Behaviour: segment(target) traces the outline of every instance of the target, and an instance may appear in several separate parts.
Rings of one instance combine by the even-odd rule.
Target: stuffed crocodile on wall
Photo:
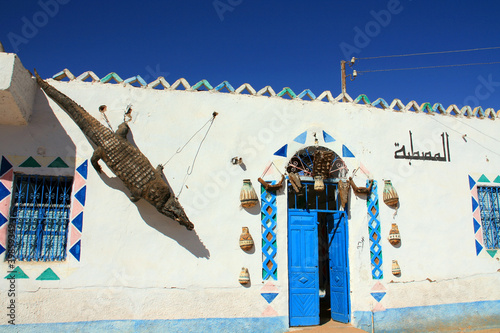
[[[189,220],[167,181],[162,178],[162,168],[161,164],[155,169],[145,155],[137,148],[132,145],[126,138],[130,128],[127,123],[123,122],[115,133],[103,125],[73,100],[50,85],[40,77],[35,69],[37,82],[47,95],[59,105],[75,122],[89,139],[97,146],[91,159],[91,163],[98,173],[102,171],[98,162],[101,158],[113,173],[122,180],[131,193],[130,200],[134,202],[142,198],[154,206],[161,213],[183,225],[189,230],[194,229],[194,225]]]

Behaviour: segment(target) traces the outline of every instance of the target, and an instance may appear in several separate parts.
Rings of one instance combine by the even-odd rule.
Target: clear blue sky
[[[429,0],[339,1],[188,0],[148,1],[110,0],[104,1],[56,0],[26,1],[4,1],[0,7],[0,38],[7,52],[17,52],[25,67],[31,70],[36,67],[43,77],[49,77],[67,67],[75,76],[92,69],[100,78],[113,71],[124,79],[140,74],[149,83],[160,74],[171,83],[183,76],[192,84],[206,78],[213,86],[227,79],[235,88],[244,83],[249,83],[257,90],[269,84],[277,92],[287,85],[297,93],[309,88],[317,95],[329,89],[336,97],[340,92],[340,60],[353,56],[361,57],[454,50],[500,46],[500,1]],[[390,103],[394,97],[406,103],[410,101],[463,105],[464,101],[500,110],[500,64],[491,65],[389,72],[367,73],[348,83],[348,92],[353,98],[364,92],[372,101],[381,96]],[[358,70],[396,68],[500,61],[500,49],[487,51],[454,53],[426,56],[362,60],[354,66]]]

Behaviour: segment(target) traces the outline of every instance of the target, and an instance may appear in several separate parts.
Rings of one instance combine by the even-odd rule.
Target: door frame
[[[337,206],[335,210],[307,209],[287,208],[287,238],[288,242],[287,249],[287,254],[290,258],[290,236],[289,238],[290,227],[289,222],[291,213],[307,213],[314,214],[317,218],[319,213],[326,213],[333,216],[336,213],[345,214],[344,221],[344,226],[345,248],[346,274],[347,292],[346,290],[347,312],[348,323],[350,322],[352,313],[351,309],[350,288],[350,273],[349,250],[349,238],[348,215],[347,209],[346,211],[338,210],[338,200],[340,199],[338,196],[338,188],[335,195],[336,197]],[[289,300],[288,302],[289,312],[288,310],[289,318],[289,322],[291,327],[291,313],[290,290],[290,272],[291,274],[289,259],[288,260],[288,280],[289,278],[288,287]],[[305,181],[306,185],[312,186],[314,183]],[[319,298],[319,283],[318,285],[318,300]],[[316,242],[320,241],[316,235]],[[319,226],[319,220],[315,221]],[[330,245],[329,247],[329,257],[330,255]],[[328,271],[330,275],[330,266]],[[288,183],[286,187],[290,186]],[[330,289],[331,287],[331,280],[330,282]],[[319,273],[319,267],[318,269],[318,275]]]

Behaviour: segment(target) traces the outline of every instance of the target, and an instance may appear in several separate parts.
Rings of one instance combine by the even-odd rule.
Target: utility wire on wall
[[[361,60],[376,59],[381,58],[402,57],[414,56],[423,55],[442,54],[451,53],[470,52],[475,51],[487,50],[500,49],[500,46],[496,47],[477,48],[473,49],[458,50],[446,51],[440,51],[434,52],[416,53],[411,54],[393,55],[381,56],[369,57],[357,58],[355,59]]]

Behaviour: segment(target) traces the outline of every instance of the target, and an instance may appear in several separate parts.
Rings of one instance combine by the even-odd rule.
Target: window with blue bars
[[[477,186],[481,218],[483,230],[483,236],[484,244],[486,249],[500,249],[500,213],[499,209],[500,193],[500,187],[490,186]]]
[[[66,250],[71,199],[72,177],[48,176],[15,174],[14,181],[14,187],[8,231],[8,247],[7,256],[8,260],[32,261],[60,261],[66,258]]]

